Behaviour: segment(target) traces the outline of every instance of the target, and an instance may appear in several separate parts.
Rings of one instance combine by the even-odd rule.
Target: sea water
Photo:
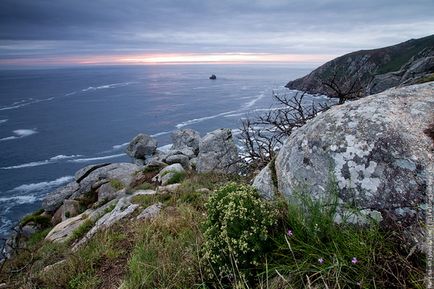
[[[42,200],[47,193],[73,180],[74,172],[87,165],[103,162],[131,162],[124,151],[129,141],[139,133],[145,133],[157,138],[159,146],[170,145],[170,132],[177,129],[190,128],[197,130],[202,134],[223,127],[231,128],[235,137],[239,132],[240,120],[272,106],[272,92],[291,93],[283,86],[289,81],[310,72],[310,68],[298,68],[287,65],[150,65],[146,66],[87,67],[77,68],[26,70],[0,70],[0,238],[4,236],[21,217],[39,208]],[[217,75],[216,81],[208,79],[211,74]]]

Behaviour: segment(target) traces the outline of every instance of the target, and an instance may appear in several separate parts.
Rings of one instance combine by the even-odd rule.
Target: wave
[[[118,150],[123,148],[127,146],[128,146],[129,142],[128,142],[121,144],[112,146],[113,151],[114,150]]]
[[[24,196],[19,196],[5,197],[1,197],[0,199],[0,203],[8,202],[9,203],[13,203],[16,205],[32,203],[36,202],[39,198],[35,195],[28,195]]]
[[[70,160],[69,161],[69,162],[80,163],[95,161],[110,159],[119,157],[124,156],[125,156],[125,153],[121,153],[123,154],[118,154],[106,156],[101,157],[85,158]]]
[[[49,164],[54,163],[58,161],[70,159],[80,157],[83,155],[69,155],[71,156],[65,155],[58,155],[53,157],[52,157],[49,159],[41,161],[31,162],[18,165],[11,166],[5,167],[1,167],[0,169],[7,170],[14,169],[18,169],[23,168],[40,166]]]
[[[29,105],[47,101],[50,101],[54,99],[54,97],[49,97],[51,98],[41,99],[36,99],[30,98],[26,100],[22,100],[17,102],[12,103],[11,105],[0,107],[0,111],[16,109],[27,106]]]
[[[157,137],[163,135],[165,135],[170,133],[172,132],[166,131],[162,131],[164,132],[155,133],[157,134],[152,134],[151,137]]]
[[[189,125],[199,123],[206,120],[212,119],[230,114],[232,114],[237,112],[240,110],[236,110],[234,111],[224,112],[222,113],[206,117],[199,118],[195,119],[188,120],[184,122],[182,122],[176,125],[176,129],[177,127],[178,129]]]
[[[250,101],[246,103],[243,107],[243,109],[247,109],[253,106],[254,104],[265,96],[265,95],[263,92],[261,93],[256,97]]]
[[[12,192],[23,192],[21,193],[37,192],[48,191],[46,190],[51,189],[59,186],[69,182],[75,178],[72,176],[66,176],[58,178],[52,181],[46,181],[37,183],[25,184],[19,186],[9,191]],[[16,197],[24,197],[22,196],[13,196]]]
[[[0,124],[4,123],[8,121],[8,119],[0,119]]]
[[[124,82],[122,83],[116,83],[104,85],[99,86],[95,87],[91,86],[87,88],[81,90],[82,92],[93,91],[103,89],[108,89],[122,87],[127,86],[135,82]]]
[[[16,135],[7,137],[4,138],[1,138],[0,141],[4,141],[16,139],[23,138],[37,133],[37,130],[35,129],[17,129],[19,130],[15,130],[12,132]]]

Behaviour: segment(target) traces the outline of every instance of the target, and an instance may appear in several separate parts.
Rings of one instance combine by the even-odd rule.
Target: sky
[[[418,38],[434,34],[434,1],[430,0],[337,0],[262,0],[219,0],[213,1],[201,0],[34,0],[0,0],[0,66],[44,66],[110,64],[212,63],[244,63],[261,62],[284,63],[323,63],[336,57],[355,50],[376,48],[396,44],[412,38]]]

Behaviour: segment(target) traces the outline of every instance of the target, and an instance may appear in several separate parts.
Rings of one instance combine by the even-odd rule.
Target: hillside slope
[[[290,82],[286,85],[287,88],[305,91],[316,94],[323,94],[331,96],[338,96],[337,87],[344,92],[350,92],[350,97],[359,97],[381,92],[389,88],[400,85],[408,85],[422,82],[434,76],[434,34],[426,37],[418,39],[412,39],[396,45],[372,50],[362,50],[354,52],[341,56],[326,63],[305,76]],[[331,89],[332,85],[336,89]]]

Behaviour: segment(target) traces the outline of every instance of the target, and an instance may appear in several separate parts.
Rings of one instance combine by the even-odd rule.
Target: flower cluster
[[[268,233],[269,229],[275,222],[275,215],[269,204],[260,198],[256,191],[251,186],[238,185],[234,183],[230,183],[220,189],[212,195],[206,205],[208,212],[208,218],[206,224],[205,238],[206,240],[204,245],[205,253],[205,257],[209,262],[221,275],[226,276],[233,271],[233,263],[238,269],[251,268],[258,265],[268,238]]]

